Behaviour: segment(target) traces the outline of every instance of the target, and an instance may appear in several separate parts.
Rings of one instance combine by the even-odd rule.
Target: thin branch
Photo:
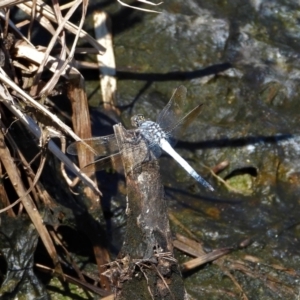
[[[6,89],[5,89],[3,85],[0,85],[0,99],[2,98],[3,103],[22,123],[36,138],[40,139],[41,135],[41,130],[36,124],[33,119],[23,113],[15,103],[13,99]],[[48,144],[48,149],[60,160],[77,176],[82,180],[99,195],[102,195],[97,186],[90,178],[80,171],[80,169],[60,150],[51,139]],[[70,132],[73,132],[72,136],[75,136],[77,140],[81,139],[69,128]],[[33,99],[24,92],[17,86],[18,90],[21,90],[22,93],[33,100]],[[64,126],[62,126],[68,128],[68,127],[60,121]],[[0,81],[2,74],[0,72]],[[9,84],[11,81],[9,79]]]
[[[120,0],[116,0],[123,6],[128,7],[138,10],[147,12],[156,13],[160,13],[160,12],[153,10],[152,10],[141,8],[134,6],[129,5],[125,3]],[[137,0],[140,2],[156,6],[161,4],[164,2],[161,2],[157,4],[153,3],[149,1],[143,0]]]
[[[41,160],[35,176],[33,181],[30,187],[25,193],[25,194],[20,197],[11,204],[6,207],[5,208],[0,210],[0,214],[10,209],[19,203],[28,195],[30,194],[35,187],[43,171],[46,160],[46,154],[42,151],[38,153],[39,156],[42,152],[42,155]],[[36,156],[35,158],[32,160],[35,160]],[[28,163],[31,164],[32,162]]]
[[[9,150],[6,145],[4,141],[4,136],[0,130],[0,144],[1,142],[0,151],[0,158],[5,169],[16,192],[18,196],[22,198],[22,203],[31,220],[36,228],[49,254],[52,259],[55,266],[56,271],[63,276],[63,271],[59,262],[58,256],[50,236],[44,224],[41,216],[35,204],[30,195],[25,195],[26,191],[21,178]]]
[[[209,170],[213,177],[214,177],[220,182],[224,184],[227,189],[236,193],[243,194],[245,193],[239,190],[234,188],[230,185],[222,178],[215,173],[211,168],[207,166],[202,163],[200,163],[203,167]]]
[[[77,141],[81,140],[71,129],[71,128],[64,124],[57,116],[53,114],[42,105],[25,92],[7,76],[1,67],[0,68],[0,80],[10,87],[22,97],[27,103],[27,100],[30,104],[32,106],[42,113],[50,118],[61,130],[69,135]]]
[[[36,17],[36,0],[33,0],[33,4],[30,18],[30,24],[28,30],[28,40],[31,40],[31,36],[34,20]]]
[[[39,18],[42,16],[46,16],[49,21],[57,23],[57,21],[54,15],[54,13],[51,7],[47,5],[42,1],[41,0],[37,0],[37,18]],[[89,43],[96,49],[101,53],[105,53],[105,48],[101,45],[91,36],[85,31],[81,29],[79,34],[80,38],[84,39]],[[26,13],[30,15],[30,14],[32,7],[32,1],[29,1],[24,3],[18,4],[18,7]],[[78,26],[68,21],[65,25],[64,28],[70,32],[76,35],[79,30]]]
[[[55,33],[52,37],[51,40],[48,45],[47,49],[45,53],[44,58],[39,67],[35,77],[33,81],[33,85],[32,90],[35,90],[37,83],[38,83],[49,55],[55,44],[57,39],[61,32],[64,28],[66,23],[71,17],[80,4],[81,4],[82,0],[78,0],[70,9],[67,13],[65,17],[59,25]],[[63,73],[64,69],[60,71]],[[76,35],[79,35],[78,31]]]
[[[87,4],[85,0],[81,1],[83,0],[78,0],[79,4],[82,1],[82,14],[80,22],[78,29],[78,31],[75,36],[73,44],[68,57],[62,65],[58,67],[58,72],[54,75],[56,76],[51,78],[53,79],[47,82],[47,83],[41,91],[40,93],[41,95],[46,94],[53,89],[59,79],[60,75],[64,72],[65,68],[70,64],[73,59],[75,51],[80,35],[80,33],[84,24],[86,12],[87,12]],[[63,20],[62,24],[59,25],[59,29],[62,25],[64,27],[66,22],[67,22],[69,14],[71,18],[71,13],[73,14],[75,10],[74,10],[73,6],[68,12]],[[75,4],[74,7],[76,6]]]

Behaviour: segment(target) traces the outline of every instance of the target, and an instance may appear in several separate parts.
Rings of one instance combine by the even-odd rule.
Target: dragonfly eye
[[[140,114],[136,115],[131,118],[131,125],[134,127],[139,127],[144,121],[145,123],[145,119],[144,115]]]

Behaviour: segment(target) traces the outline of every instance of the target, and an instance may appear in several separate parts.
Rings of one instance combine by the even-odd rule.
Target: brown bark
[[[128,136],[128,132],[125,131],[121,125],[116,125],[114,128],[118,142],[123,154],[123,163],[126,177],[127,187],[127,225],[124,243],[120,253],[113,272],[113,276],[117,276],[117,280],[115,280],[116,290],[116,299],[185,299],[185,291],[178,264],[173,255],[173,249],[166,204],[164,200],[164,193],[160,177],[158,160],[149,160],[149,155],[146,143],[142,139],[138,142],[130,143],[133,138]]]
[[[84,88],[84,82],[82,77],[78,76],[69,81],[68,95],[71,101],[73,114],[72,117],[74,131],[83,139],[92,137],[87,97]],[[88,235],[92,242],[95,256],[100,275],[101,284],[104,289],[110,289],[109,281],[105,276],[101,275],[104,270],[103,265],[109,262],[109,256],[104,240],[105,240],[104,233],[101,234],[101,239],[99,234],[92,234],[94,228],[89,218],[84,223],[87,230],[85,231]],[[86,204],[89,208],[89,212],[93,215],[101,213],[100,210],[100,204],[99,197],[93,190],[86,186],[85,190],[89,203]],[[83,154],[78,156],[79,160],[79,164],[81,168],[94,161],[94,155],[89,151],[85,151]],[[84,215],[82,219],[85,219]]]

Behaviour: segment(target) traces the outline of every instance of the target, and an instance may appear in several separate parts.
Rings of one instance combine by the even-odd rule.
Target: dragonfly
[[[166,152],[181,165],[191,177],[208,189],[214,191],[213,187],[191,167],[189,163],[176,152],[173,147],[177,137],[181,135],[182,133],[199,114],[202,108],[202,104],[200,104],[186,114],[183,113],[182,108],[186,99],[187,90],[182,84],[174,92],[171,98],[167,104],[158,115],[156,122],[148,120],[141,114],[136,115],[131,118],[131,123],[135,130],[139,132],[139,136],[145,140],[148,147],[157,159],[161,155],[162,150]],[[106,135],[108,136],[96,137],[71,143],[67,148],[67,152],[72,155],[79,155],[79,148],[93,152],[96,158],[95,162],[89,164],[82,169],[83,173],[88,173],[92,170],[101,170],[111,158],[120,158],[122,154],[119,148],[115,135]],[[99,159],[99,157],[105,157]]]

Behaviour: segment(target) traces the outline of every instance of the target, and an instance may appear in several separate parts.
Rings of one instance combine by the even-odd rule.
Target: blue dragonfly
[[[145,140],[151,153],[157,158],[161,155],[162,150],[166,152],[182,166],[187,172],[191,176],[198,182],[208,189],[214,192],[214,188],[195,171],[186,160],[185,160],[174,150],[173,146],[177,137],[182,133],[199,114],[203,105],[201,103],[185,115],[182,111],[182,108],[186,99],[187,89],[181,85],[174,92],[168,103],[158,115],[156,122],[148,120],[141,114],[131,117],[131,125],[136,128],[135,133],[137,132],[141,138]],[[95,162],[86,166],[81,170],[85,173],[89,173],[93,170],[100,170],[104,168],[108,161],[114,158],[120,159],[121,153],[115,135],[106,135],[108,136],[90,138],[75,142],[69,145],[66,151],[74,156],[79,154],[78,148],[93,152],[96,158]],[[105,157],[99,159],[99,157]]]

